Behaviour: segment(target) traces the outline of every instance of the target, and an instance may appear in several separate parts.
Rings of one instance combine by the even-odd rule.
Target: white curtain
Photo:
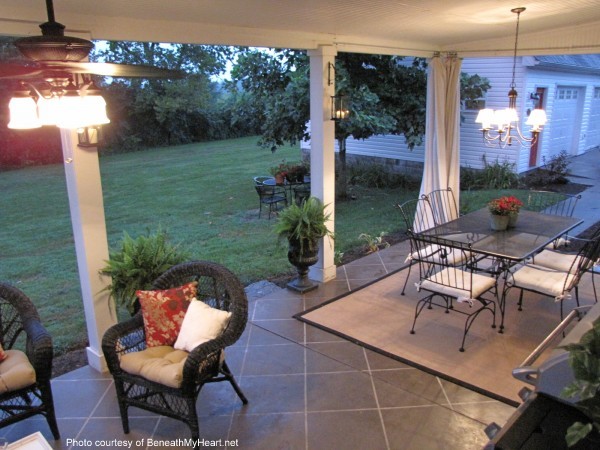
[[[457,203],[459,202],[460,160],[459,134],[460,124],[460,78],[461,60],[454,55],[435,56],[429,61],[428,70],[426,116],[426,127],[424,169],[420,195],[425,195],[434,190],[439,189],[451,188],[455,195]]]

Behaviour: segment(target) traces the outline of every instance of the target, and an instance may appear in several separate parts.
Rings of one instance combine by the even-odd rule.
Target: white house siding
[[[518,57],[515,72],[515,82],[518,95],[517,106],[524,135],[529,136],[529,126],[525,125],[527,110],[535,107],[535,103],[529,96],[539,88],[546,88],[544,107],[548,117],[548,122],[540,136],[537,162],[539,166],[564,149],[571,155],[576,155],[600,145],[600,67],[595,67],[596,71],[560,71],[541,66],[534,57]],[[488,163],[498,161],[511,163],[519,173],[529,170],[530,149],[517,143],[505,148],[485,145],[479,125],[474,122],[478,111],[463,110],[461,114],[460,140],[461,166],[479,169],[484,167],[484,156]],[[374,136],[366,140],[348,139],[347,152],[350,159],[354,155],[385,159],[386,164],[408,169],[424,161],[424,144],[410,151],[407,147],[403,136]],[[477,74],[490,80],[491,87],[486,94],[486,107],[496,109],[505,108],[508,103],[508,94],[512,77],[513,61],[510,57],[463,59],[461,71],[472,75]],[[553,111],[556,101],[567,103],[567,99],[557,99],[560,89],[578,89],[577,102],[572,99],[566,127],[560,124],[569,105],[562,104],[554,117],[562,131],[553,131]],[[310,149],[310,141],[302,143],[303,148]],[[567,132],[571,134],[571,139],[564,136]],[[571,142],[570,147],[564,142]]]
[[[588,120],[587,127],[587,132],[585,135],[587,149],[600,145],[600,86],[597,87],[593,87],[589,89],[590,103],[589,113],[587,115]]]

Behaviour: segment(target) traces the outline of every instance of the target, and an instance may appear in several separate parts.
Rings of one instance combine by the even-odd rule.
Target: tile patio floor
[[[303,296],[284,289],[266,290],[250,297],[250,320],[244,335],[237,344],[227,350],[227,359],[250,403],[243,407],[228,383],[207,384],[200,395],[198,405],[202,438],[206,440],[203,448],[276,449],[320,450],[387,449],[480,449],[488,440],[483,430],[492,421],[503,424],[514,408],[368,350],[294,319],[292,315],[360,286],[401,266],[405,261],[407,244],[399,244],[339,268],[338,278]],[[62,440],[54,441],[43,417],[32,418],[1,430],[0,435],[12,441],[39,430],[55,449],[122,448],[114,442],[95,442],[121,440],[137,449],[190,448],[184,445],[176,446],[157,445],[159,440],[170,441],[190,438],[189,430],[182,423],[133,408],[130,412],[131,434],[123,434],[111,376],[84,367],[54,379],[53,390]]]

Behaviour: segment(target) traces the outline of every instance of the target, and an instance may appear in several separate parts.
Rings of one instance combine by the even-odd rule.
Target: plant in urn
[[[333,239],[333,234],[327,227],[326,223],[331,215],[325,213],[325,207],[320,200],[315,197],[310,197],[299,205],[295,203],[287,207],[280,212],[275,227],[275,231],[280,238],[286,238],[288,242],[288,261],[297,268],[298,278],[287,284],[288,288],[300,292],[306,292],[319,286],[308,279],[308,268],[318,262],[319,239],[327,236]]]

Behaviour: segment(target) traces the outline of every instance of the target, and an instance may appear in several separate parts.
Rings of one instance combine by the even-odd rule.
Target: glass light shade
[[[487,109],[482,109],[480,110],[476,119],[475,122],[478,123],[482,124],[482,128],[485,129],[489,129],[491,128],[493,123],[494,123],[494,112],[492,109],[486,108]]]
[[[530,114],[525,124],[532,126],[532,131],[540,131],[541,127],[546,123],[547,119],[546,114],[544,110],[539,108],[535,108]]]
[[[85,126],[100,125],[109,123],[110,121],[106,113],[106,103],[104,99],[101,95],[87,95],[82,98],[83,109],[85,116]]]
[[[63,95],[60,99],[58,105],[58,115],[56,121],[56,125],[60,128],[75,129],[87,126],[85,122],[85,111],[83,107],[83,103],[81,97],[78,95]]]
[[[9,101],[10,119],[8,124],[8,128],[15,129],[26,129],[39,128],[41,124],[38,116],[36,103],[33,98],[28,96],[29,97],[14,97]]]
[[[42,126],[47,125],[57,125],[57,120],[60,116],[60,97],[53,97],[48,99],[44,98],[38,98],[38,115]]]

